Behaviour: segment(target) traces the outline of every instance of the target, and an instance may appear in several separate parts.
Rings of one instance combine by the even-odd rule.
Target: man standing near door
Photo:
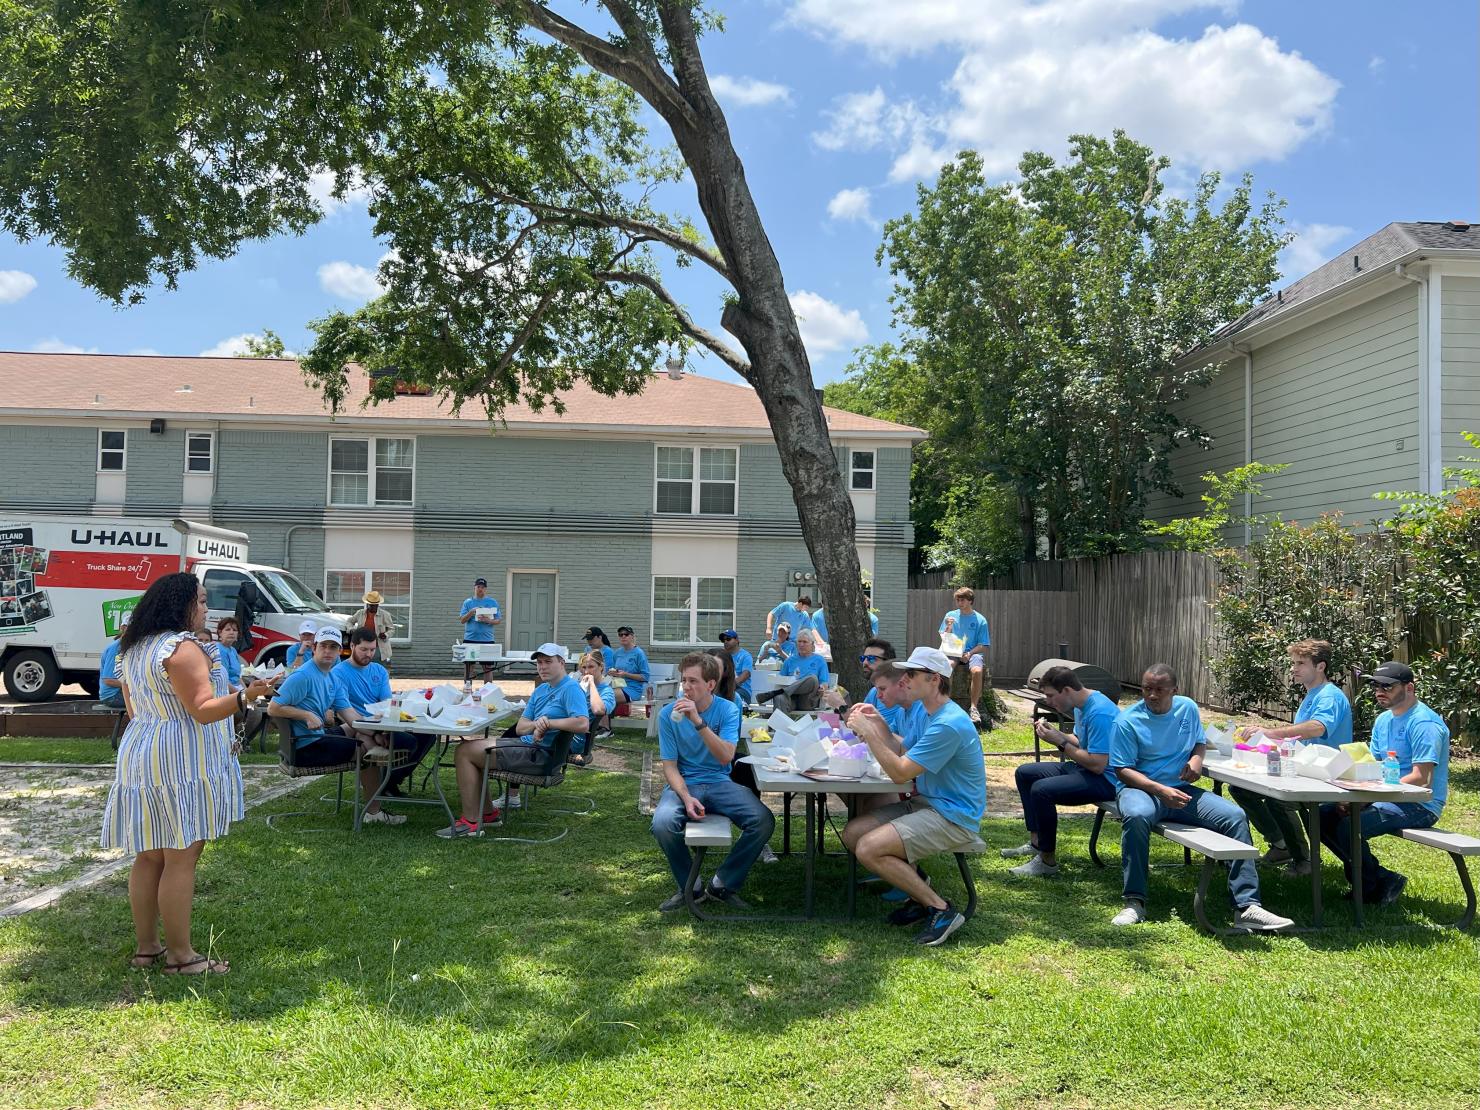
[[[462,603],[458,619],[463,625],[463,644],[492,644],[495,640],[494,627],[502,622],[502,614],[497,600],[487,595],[487,580],[480,576],[474,580],[474,594]],[[483,681],[488,681],[492,675],[492,663],[486,660],[481,663]],[[467,682],[472,676],[473,662],[464,662],[464,677]]]

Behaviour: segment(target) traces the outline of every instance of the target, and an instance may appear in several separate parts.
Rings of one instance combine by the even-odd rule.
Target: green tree
[[[918,188],[917,211],[887,223],[879,256],[895,275],[894,314],[906,356],[918,371],[925,426],[959,477],[992,479],[1016,498],[1020,557],[1103,554],[1140,545],[1144,502],[1153,489],[1177,493],[1166,458],[1172,444],[1200,434],[1177,420],[1169,407],[1209,371],[1178,371],[1175,361],[1255,303],[1276,278],[1275,256],[1287,240],[1275,199],[1256,207],[1247,176],[1217,205],[1222,182],[1217,174],[1204,174],[1186,199],[1166,194],[1161,178],[1169,162],[1117,131],[1111,139],[1074,135],[1068,160],[1062,166],[1041,152],[1024,155],[1016,184],[990,185],[977,154],[964,152],[943,168],[935,184]]]
[[[334,313],[315,324],[317,339],[302,364],[335,406],[349,395],[345,363],[356,362],[376,381],[371,400],[388,397],[397,380],[418,382],[457,405],[476,402],[494,418],[516,398],[541,407],[581,377],[602,393],[636,392],[650,367],[676,348],[703,347],[753,385],[771,423],[811,556],[826,592],[845,680],[856,686],[856,657],[867,630],[851,503],[838,468],[781,270],[706,72],[698,41],[718,20],[693,0],[601,0],[588,6],[589,28],[531,0],[366,0],[350,5],[301,0],[274,5],[207,0],[142,5],[110,0],[56,6],[48,0],[0,0],[0,222],[19,239],[48,238],[65,248],[72,276],[118,302],[135,302],[155,280],[169,287],[203,258],[227,257],[245,240],[301,231],[323,215],[312,191],[327,176],[339,196],[357,185],[368,190],[375,229],[392,250],[379,275],[387,293],[355,313]],[[705,266],[727,287],[720,321],[736,345],[698,324],[663,283],[668,266]],[[705,230],[657,209],[653,194],[689,174]],[[667,129],[676,149],[653,148],[644,125],[644,104]]]
[[[244,341],[245,351],[237,357],[271,359],[284,359],[290,357],[283,340],[271,329],[265,329],[261,336],[247,335]]]
[[[1211,553],[1227,546],[1222,533],[1230,525],[1258,519],[1234,511],[1233,506],[1245,496],[1256,497],[1262,493],[1262,477],[1287,470],[1289,464],[1265,464],[1255,461],[1220,474],[1209,471],[1200,477],[1207,488],[1200,496],[1204,506],[1203,512],[1195,516],[1175,519],[1164,524],[1146,521],[1144,525],[1147,535],[1162,539],[1162,545],[1170,549]]]

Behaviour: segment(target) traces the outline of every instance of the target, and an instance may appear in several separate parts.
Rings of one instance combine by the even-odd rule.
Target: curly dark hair
[[[120,640],[120,653],[125,653],[141,640],[161,632],[195,631],[190,626],[191,612],[199,594],[200,580],[193,574],[186,571],[167,575],[157,580],[147,589],[134,610]]]

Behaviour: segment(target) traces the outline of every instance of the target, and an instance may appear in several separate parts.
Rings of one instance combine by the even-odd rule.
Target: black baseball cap
[[[487,586],[487,581],[484,577],[479,577],[474,580],[474,586]]]
[[[598,626],[589,626],[582,638],[589,641],[591,638],[602,637],[605,635],[603,630]]]
[[[619,635],[630,635],[635,634],[634,629],[630,626],[624,626],[619,627],[617,630]]]
[[[1380,665],[1371,674],[1364,676],[1364,680],[1375,685],[1388,686],[1399,684],[1408,684],[1414,682],[1414,675],[1410,667],[1402,662],[1390,661]]]

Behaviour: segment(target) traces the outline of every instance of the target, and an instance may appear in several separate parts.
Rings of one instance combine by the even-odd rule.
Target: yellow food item
[[[766,743],[772,741],[772,736],[768,730],[764,728],[760,728],[751,732],[749,738],[752,743]]]
[[[1340,745],[1340,750],[1349,756],[1354,763],[1373,762],[1374,758],[1367,744],[1359,741]]]
[[[456,718],[455,724],[460,727],[465,727],[472,724],[472,719],[467,717]]]
[[[403,710],[399,715],[399,720],[402,722],[411,722],[416,719],[414,715],[408,713]]]

